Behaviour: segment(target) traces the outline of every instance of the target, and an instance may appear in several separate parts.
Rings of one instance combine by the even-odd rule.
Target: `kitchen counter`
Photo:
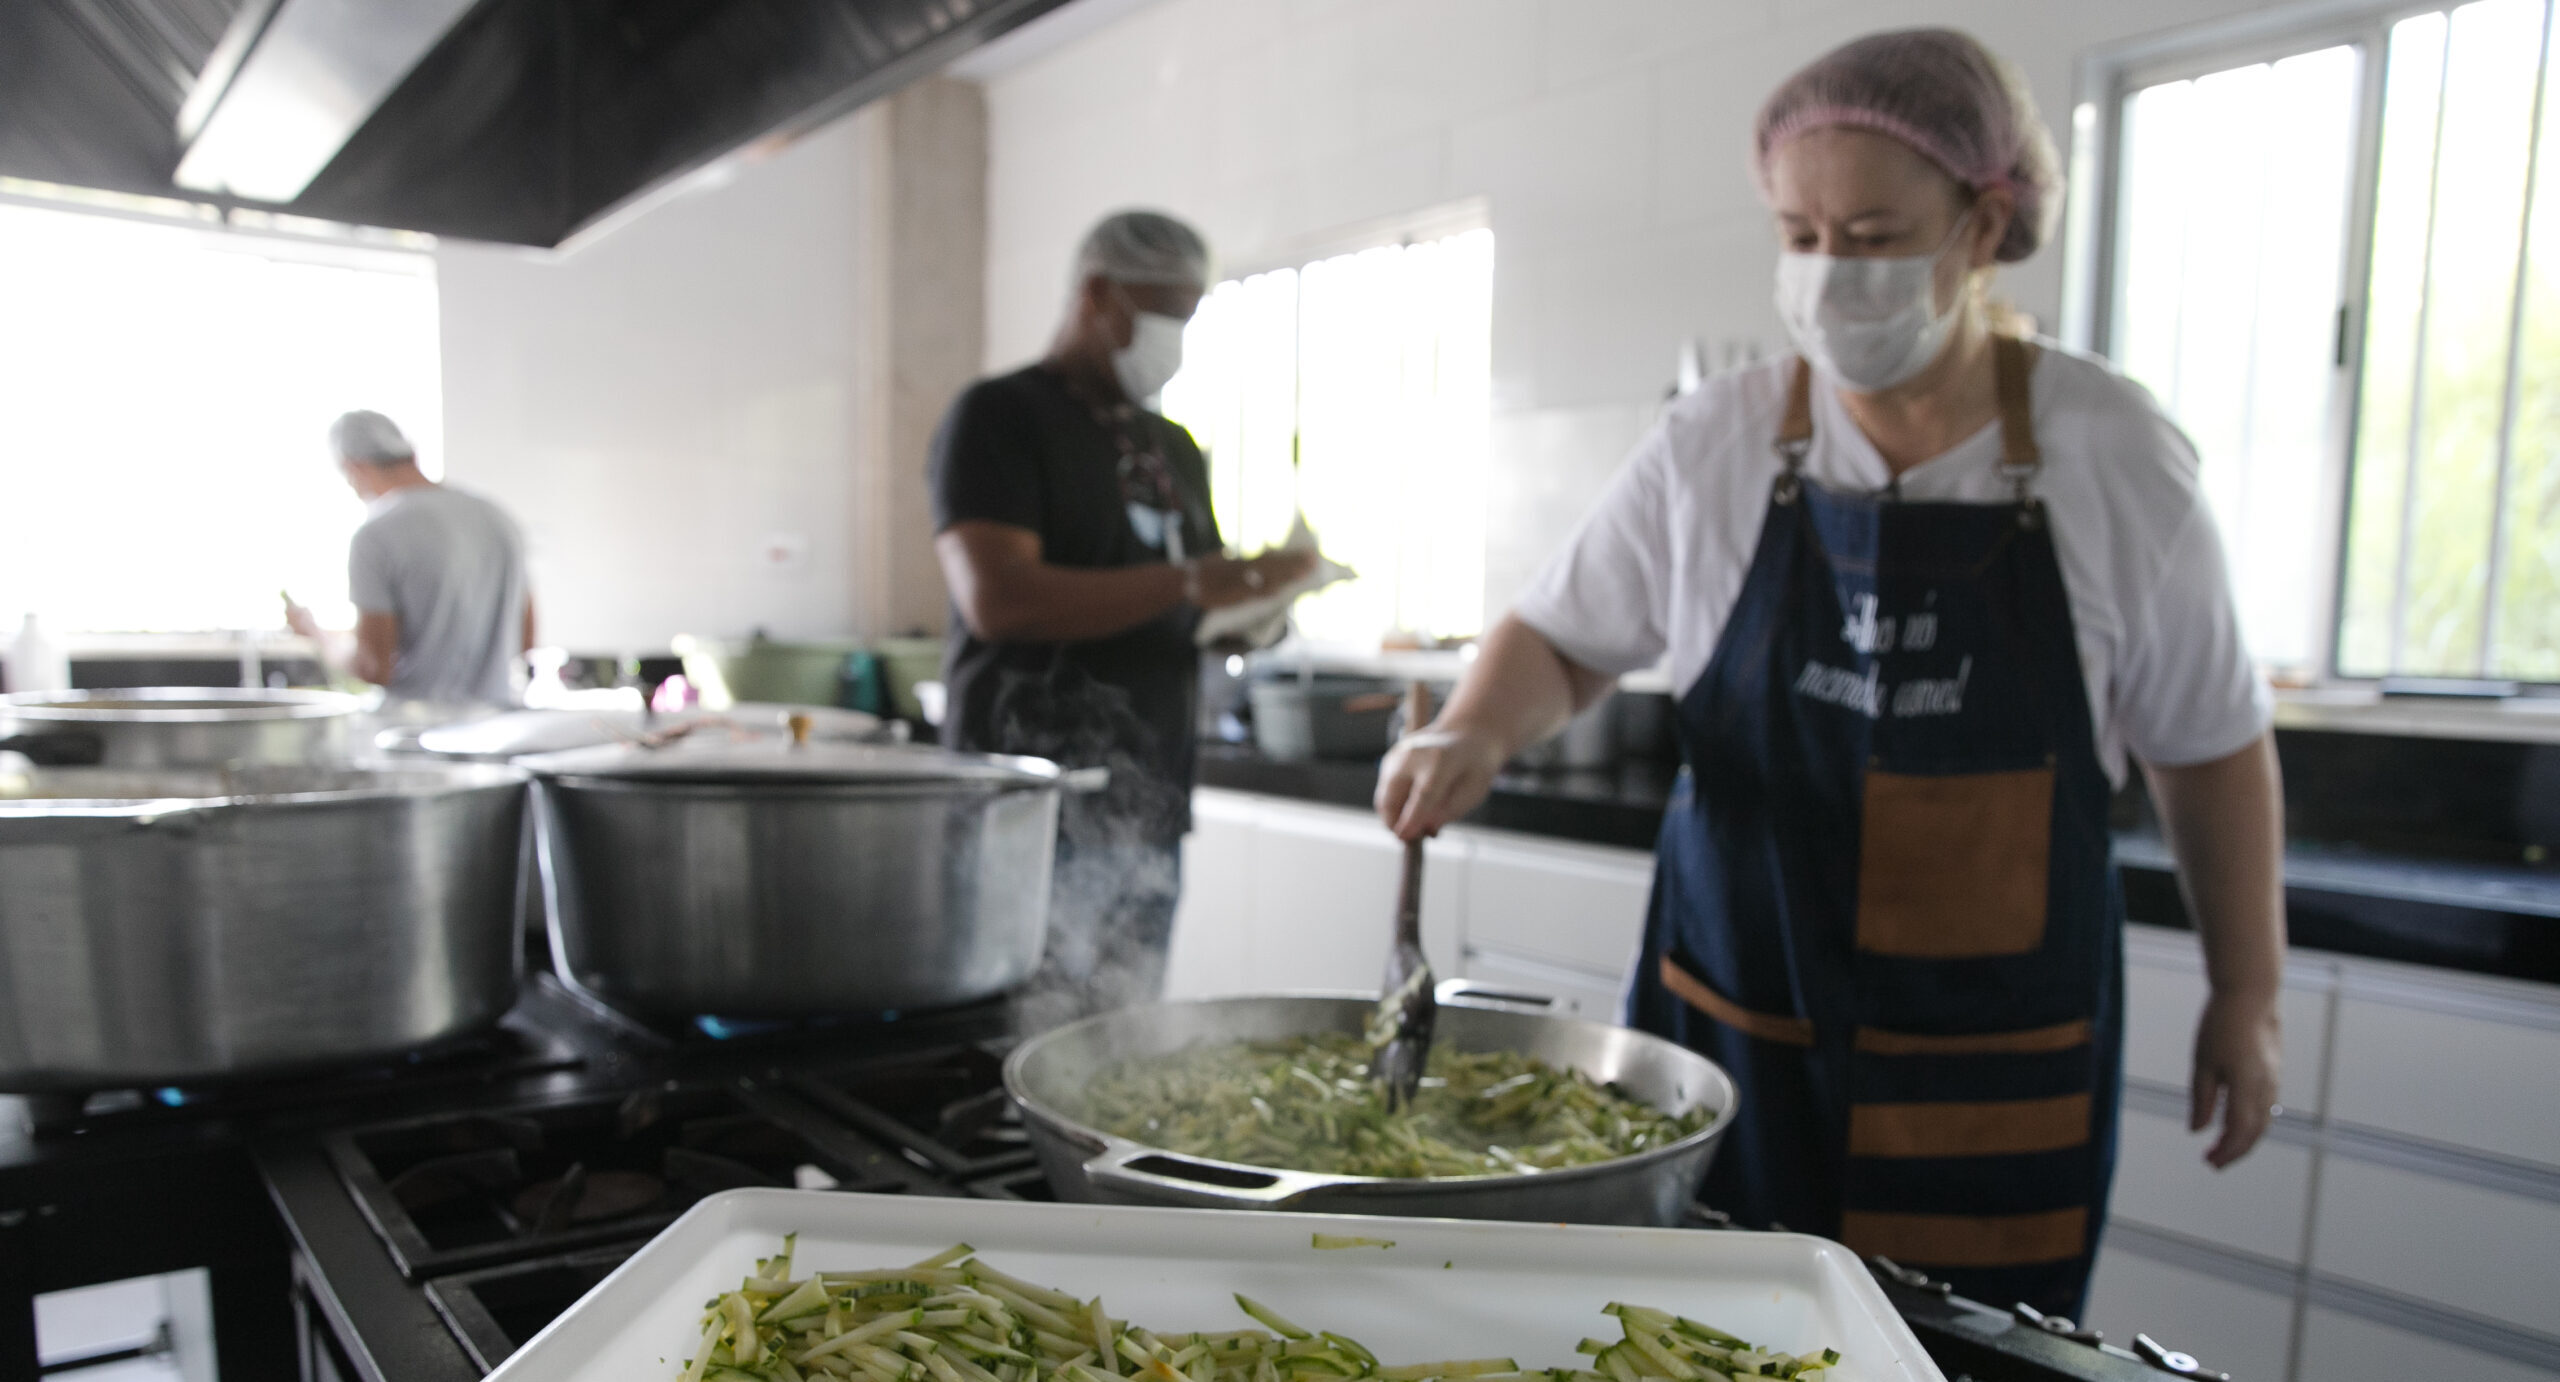
[[[1641,850],[1652,849],[1677,770],[1667,765],[1631,762],[1609,770],[1559,770],[1506,773],[1497,778],[1491,798],[1466,820],[1483,827]],[[1200,756],[1200,785],[1362,809],[1371,806],[1377,775],[1376,763],[1338,760],[1274,761],[1245,745],[1203,744]]]
[[[2297,840],[2287,845],[2286,864],[2289,939],[2300,947],[2560,985],[2560,868],[2445,858],[2327,841]],[[1468,823],[1488,828],[1639,850],[1652,849],[1677,771],[1659,763],[1629,763],[1613,769],[1505,773]],[[1204,786],[1354,808],[1369,806],[1377,775],[1374,763],[1351,761],[1274,762],[1245,746],[1203,745],[1198,780]],[[2147,823],[2117,832],[2117,855],[2131,917],[2151,924],[2192,930],[2165,840]]]

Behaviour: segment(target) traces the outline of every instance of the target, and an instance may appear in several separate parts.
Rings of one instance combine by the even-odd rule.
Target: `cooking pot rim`
[[[91,816],[146,816],[249,806],[321,805],[443,797],[494,789],[521,788],[530,776],[512,765],[491,763],[364,764],[331,766],[261,765],[249,771],[283,783],[305,773],[332,785],[262,792],[247,783],[226,782],[220,767],[143,769],[86,767],[40,769],[37,781],[97,782],[149,784],[156,780],[178,786],[182,790],[103,793],[99,795],[0,797],[0,818]],[[198,787],[216,787],[215,791],[185,790]]]
[[[1725,1097],[1714,1116],[1695,1132],[1660,1147],[1602,1161],[1536,1172],[1481,1176],[1404,1178],[1309,1172],[1297,1168],[1225,1161],[1122,1137],[1065,1114],[1031,1092],[1021,1071],[1039,1051],[1079,1032],[1152,1009],[1205,1008],[1269,1001],[1332,1001],[1365,1011],[1376,1006],[1376,996],[1328,990],[1297,990],[1158,1002],[1096,1014],[1029,1038],[1010,1051],[1002,1067],[1003,1087],[1026,1114],[1046,1121],[1076,1141],[1104,1149],[1129,1147],[1153,1151],[1191,1163],[1256,1175],[1285,1174],[1321,1179],[1328,1188],[1351,1189],[1374,1187],[1409,1193],[1497,1190],[1524,1185],[1546,1185],[1614,1175],[1667,1160],[1721,1137],[1738,1112],[1738,1089],[1720,1065],[1685,1047],[1631,1028],[1613,1028],[1702,1064]],[[1443,1004],[1443,1009],[1463,1007],[1535,1022],[1605,1026],[1582,1019],[1458,1001]]]
[[[802,746],[771,740],[692,751],[680,744],[656,750],[610,745],[525,756],[515,760],[544,781],[597,789],[677,789],[687,787],[726,790],[770,788],[988,790],[1055,788],[1066,784],[1067,770],[1050,760],[1025,756],[965,752],[922,745],[880,745],[813,742]]]
[[[0,718],[87,724],[186,724],[321,719],[354,714],[361,706],[360,698],[337,691],[214,687],[143,687],[65,691],[36,691],[0,694]],[[172,706],[154,706],[150,702],[173,702]]]

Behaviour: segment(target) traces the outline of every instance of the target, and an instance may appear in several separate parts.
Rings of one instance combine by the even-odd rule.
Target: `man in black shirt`
[[[1202,455],[1188,432],[1152,411],[1154,397],[1179,366],[1183,329],[1207,287],[1207,246],[1189,226],[1155,212],[1125,211],[1106,218],[1088,235],[1077,258],[1075,294],[1047,356],[1033,366],[974,384],[955,401],[932,445],[937,555],[953,595],[943,742],[956,749],[1029,754],[1112,771],[1111,787],[1094,798],[1069,798],[1061,828],[1048,953],[1023,1014],[1035,1024],[1154,997],[1161,984],[1194,773],[1199,660],[1193,637],[1200,611],[1245,600],[1303,577],[1313,557],[1289,551],[1247,560],[1222,555]]]

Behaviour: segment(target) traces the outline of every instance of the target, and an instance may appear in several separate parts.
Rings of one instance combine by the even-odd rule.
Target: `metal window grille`
[[[2560,179],[2543,176],[2544,151],[2560,139],[2560,105],[2547,90],[2560,46],[2551,0],[2471,0],[2290,21],[2259,16],[2102,55],[2084,67],[2073,159],[2091,196],[2074,209],[2066,338],[2117,357],[2196,438],[2254,646],[2302,676],[2427,676],[2560,683]],[[2334,187],[2313,176],[2331,155],[2343,161]],[[2335,279],[2328,302],[2307,282],[2326,273]],[[2285,99],[2242,100],[2252,83]]]

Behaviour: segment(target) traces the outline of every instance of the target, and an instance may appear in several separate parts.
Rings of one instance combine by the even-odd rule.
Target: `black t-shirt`
[[[1106,570],[1216,553],[1221,543],[1209,503],[1205,460],[1187,431],[1156,414],[1127,406],[1102,411],[1070,392],[1062,375],[1038,365],[975,383],[955,401],[932,442],[930,473],[936,532],[963,521],[992,521],[1037,532],[1046,563]],[[1075,766],[1110,766],[1115,780],[1102,805],[1123,836],[1158,843],[1174,840],[1189,828],[1189,794],[1194,775],[1199,656],[1193,638],[1198,612],[1184,606],[1110,637],[1068,644],[983,641],[952,610],[944,666],[949,699],[941,736],[950,748],[1038,755]]]

